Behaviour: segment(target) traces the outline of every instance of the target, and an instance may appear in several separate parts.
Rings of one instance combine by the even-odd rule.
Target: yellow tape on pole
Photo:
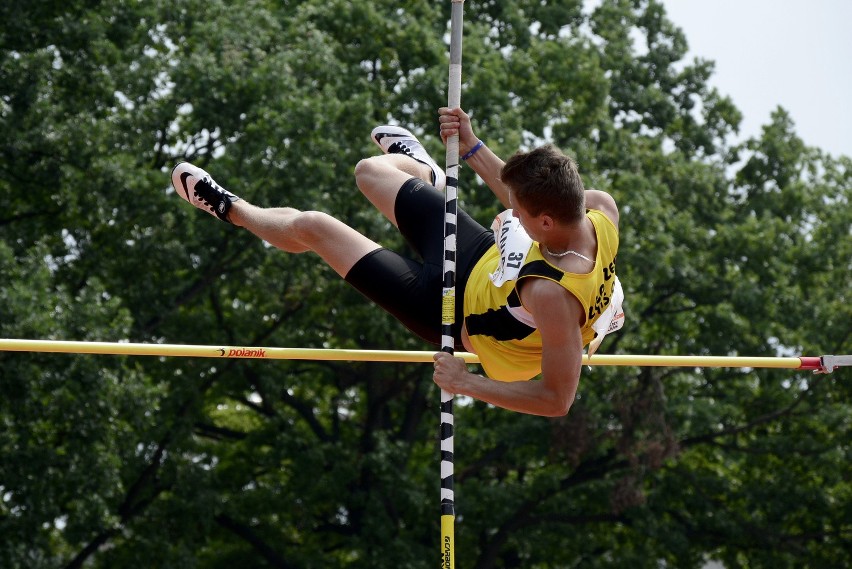
[[[452,569],[455,567],[454,556],[454,527],[455,515],[441,515],[441,531],[442,535],[441,554],[441,569]]]

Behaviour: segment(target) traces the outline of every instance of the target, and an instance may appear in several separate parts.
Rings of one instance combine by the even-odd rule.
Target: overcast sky
[[[740,135],[758,135],[761,127],[767,123],[771,112],[779,105],[791,113],[796,132],[808,145],[818,147],[834,155],[852,156],[852,0],[663,0],[669,19],[684,31],[690,48],[687,60],[699,57],[715,61],[716,67],[710,83],[729,96],[744,115]]]

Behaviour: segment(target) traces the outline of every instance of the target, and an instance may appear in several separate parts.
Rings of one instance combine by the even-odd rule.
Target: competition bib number
[[[503,212],[496,217],[491,227],[500,256],[500,260],[497,268],[494,272],[489,274],[490,279],[494,285],[500,287],[506,282],[516,280],[533,243],[533,241],[527,234],[510,209]]]

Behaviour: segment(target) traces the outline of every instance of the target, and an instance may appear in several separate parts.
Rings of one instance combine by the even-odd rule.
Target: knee
[[[356,183],[359,187],[362,187],[364,183],[376,178],[382,170],[383,166],[381,159],[384,156],[376,156],[362,159],[356,164],[354,172]]]
[[[310,243],[319,237],[326,235],[330,224],[334,222],[334,218],[324,212],[314,211],[302,211],[293,219],[290,229],[292,237],[303,243]]]

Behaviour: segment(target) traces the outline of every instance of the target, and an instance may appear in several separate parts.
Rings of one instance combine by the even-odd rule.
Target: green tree
[[[391,247],[405,247],[354,187],[351,168],[374,150],[366,135],[376,123],[393,120],[414,128],[430,150],[441,156],[434,110],[445,101],[449,2],[338,1],[6,2],[0,9],[0,196],[0,335],[7,337],[309,347],[429,349],[350,289],[312,255],[285,256],[241,232],[199,214],[171,194],[167,173],[183,158],[210,168],[219,181],[258,204],[326,210]],[[435,564],[438,550],[437,395],[428,366],[412,364],[226,361],[2,353],[0,365],[0,567],[427,567]],[[465,15],[463,106],[473,112],[480,134],[500,155],[548,139],[576,156],[589,185],[612,192],[622,208],[619,272],[627,291],[628,326],[601,347],[609,353],[776,355],[849,351],[852,162],[804,146],[782,108],[758,137],[737,147],[729,143],[741,117],[731,100],[708,86],[712,62],[684,60],[688,41],[655,0],[606,0],[589,13],[579,0],[468,2]],[[580,394],[568,417],[553,420],[522,416],[461,399],[456,407],[457,564],[475,567],[700,567],[710,558],[732,567],[812,567],[850,564],[850,393],[846,370],[826,377],[780,370],[592,368],[584,372]],[[462,203],[485,222],[497,211],[495,201],[468,170],[462,170]]]

